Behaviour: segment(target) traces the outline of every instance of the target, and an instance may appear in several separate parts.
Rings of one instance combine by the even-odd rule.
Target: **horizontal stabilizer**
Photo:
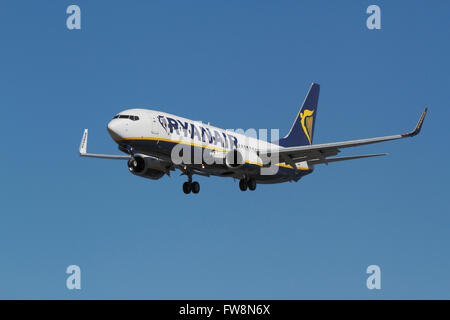
[[[389,155],[385,153],[381,153],[383,154],[376,154],[360,155],[354,156],[338,157],[325,159],[319,159],[309,160],[307,161],[308,165],[323,164],[327,164],[333,162],[337,162],[341,161],[357,159],[375,157]]]

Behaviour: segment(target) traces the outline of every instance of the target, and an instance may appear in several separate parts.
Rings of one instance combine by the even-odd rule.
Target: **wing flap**
[[[352,156],[340,157],[324,159],[318,159],[310,160],[308,161],[308,165],[325,164],[342,161],[358,159],[374,157],[385,156],[389,154],[383,153],[379,154],[372,154],[362,155]]]

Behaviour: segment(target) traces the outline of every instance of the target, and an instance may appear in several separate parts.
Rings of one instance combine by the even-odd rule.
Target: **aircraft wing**
[[[79,152],[80,156],[87,157],[99,158],[110,159],[124,160],[128,160],[132,157],[128,155],[117,155],[97,154],[87,153],[88,132],[88,129],[85,129],[82,138],[79,149]]]
[[[279,156],[279,160],[294,166],[296,162],[309,161],[311,164],[316,163],[322,163],[333,162],[332,159],[325,159],[328,157],[337,155],[341,150],[339,149],[359,146],[411,137],[416,136],[420,131],[427,111],[426,107],[417,125],[413,131],[408,133],[388,136],[365,139],[353,140],[340,142],[321,144],[291,147],[265,152],[260,152],[260,155],[273,157],[277,155]],[[351,160],[346,157],[338,161],[347,160]],[[364,156],[357,156],[360,157],[364,157],[373,156],[375,155],[368,155]],[[352,156],[351,159],[356,159]]]

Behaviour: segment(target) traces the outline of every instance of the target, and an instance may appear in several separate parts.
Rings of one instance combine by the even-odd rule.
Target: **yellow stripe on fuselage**
[[[229,149],[218,148],[200,144],[183,141],[168,139],[164,138],[144,137],[131,137],[127,138],[121,139],[126,141],[129,140],[143,140],[162,141],[181,144],[182,144],[204,148],[214,150],[222,151],[226,151]],[[291,165],[289,165],[282,163],[278,163],[277,166],[283,167],[291,169],[294,169]],[[264,165],[262,164],[257,162],[249,161],[245,160],[244,162],[250,164],[257,165],[262,167]],[[310,170],[309,168],[297,167],[296,169],[299,170]]]
[[[175,143],[182,144],[204,148],[221,151],[227,151],[227,149],[212,147],[205,145],[194,143],[183,141],[174,140],[170,139],[161,138],[145,137],[132,137],[128,138],[121,139],[123,140],[145,140],[162,141]]]
[[[282,163],[277,163],[279,164],[275,164],[278,166],[292,169],[294,168],[290,165],[289,165]],[[300,167],[296,167],[297,170],[311,170],[308,168]]]

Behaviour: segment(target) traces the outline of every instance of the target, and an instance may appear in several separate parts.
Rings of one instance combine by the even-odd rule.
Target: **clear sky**
[[[257,299],[338,298],[378,299],[383,298],[450,298],[449,116],[450,86],[450,2],[446,1],[38,1],[11,1],[0,1],[0,96],[2,144],[0,198],[0,298],[178,298],[253,298]],[[149,107],[226,128],[278,128],[286,134],[312,81],[322,84],[313,142],[321,143],[401,133],[413,129],[425,105],[430,109],[421,134],[415,138],[346,150],[342,154],[390,152],[388,157],[317,166],[315,172],[296,183],[258,186],[255,192],[241,192],[233,179],[199,177],[201,194],[185,196],[180,187],[185,180],[178,173],[155,182],[130,175],[123,161],[79,158],[77,151],[84,128],[90,128],[89,152],[120,153],[105,129],[113,115],[128,107]],[[81,266],[82,290],[66,290],[66,267],[73,264]],[[66,7],[73,3],[81,6],[82,30],[66,29]],[[373,264],[381,266],[381,291],[366,289],[366,267]],[[381,30],[366,29],[366,9],[371,3],[381,6]]]

